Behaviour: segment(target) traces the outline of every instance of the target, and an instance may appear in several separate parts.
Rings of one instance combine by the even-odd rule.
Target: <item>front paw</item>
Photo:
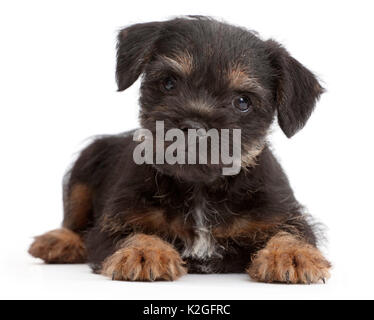
[[[114,280],[141,281],[170,280],[175,280],[183,275],[187,273],[184,263],[179,254],[171,245],[155,236],[150,236],[142,234],[137,234],[127,239],[121,248],[103,262],[102,274],[110,277]]]
[[[299,283],[306,284],[323,282],[330,277],[329,270],[332,266],[323,256],[317,248],[300,240],[289,234],[285,233],[280,233],[272,238],[268,243],[265,248],[259,251],[254,257],[247,271],[252,279],[263,282],[268,282]]]
[[[34,241],[30,247],[28,252],[34,257],[42,259],[46,263],[84,263],[86,260],[86,250],[82,238],[76,233],[70,230],[63,228],[57,229],[36,237]]]

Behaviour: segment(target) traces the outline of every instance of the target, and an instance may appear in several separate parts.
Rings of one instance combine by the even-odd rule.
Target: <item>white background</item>
[[[0,1],[0,153],[0,213],[0,298],[108,298],[117,299],[156,298],[253,299],[264,298],[277,299],[374,298],[373,253],[373,122],[374,109],[373,56],[374,9],[372,1],[203,1],[199,0],[175,1],[19,1]],[[264,38],[273,37],[283,43],[294,56],[319,76],[327,89],[305,129],[288,140],[275,125],[272,139],[275,151],[289,176],[297,197],[315,217],[327,226],[328,243],[323,249],[333,264],[332,277],[326,285],[297,286],[260,284],[250,281],[246,275],[189,275],[173,283],[137,283],[113,282],[101,276],[93,275],[86,265],[66,266],[44,265],[28,256],[26,252],[33,236],[58,227],[62,219],[61,178],[76,154],[87,142],[86,138],[96,134],[121,132],[137,127],[139,82],[123,93],[117,93],[114,77],[116,32],[120,27],[138,22],[161,20],[183,14],[205,14],[258,31]]]

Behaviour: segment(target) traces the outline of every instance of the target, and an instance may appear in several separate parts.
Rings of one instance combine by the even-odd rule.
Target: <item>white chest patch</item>
[[[188,257],[198,259],[204,259],[209,258],[213,256],[219,255],[216,251],[217,246],[209,228],[206,224],[206,216],[204,210],[204,205],[198,204],[194,209],[192,213],[194,218],[195,224],[195,236],[192,243],[186,244],[185,249],[182,254],[183,259]]]

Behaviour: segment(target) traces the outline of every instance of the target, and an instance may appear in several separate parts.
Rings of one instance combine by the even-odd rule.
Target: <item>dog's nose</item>
[[[184,120],[180,125],[180,129],[187,132],[189,128],[190,129],[196,129],[194,130],[202,129],[206,129],[206,126],[202,123],[198,121],[192,120]]]

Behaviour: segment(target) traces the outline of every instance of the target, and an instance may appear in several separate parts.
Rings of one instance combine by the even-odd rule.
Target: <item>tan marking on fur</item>
[[[100,222],[103,231],[113,233],[120,232],[126,229],[131,229],[131,231],[137,231],[138,229],[142,229],[142,231],[147,231],[160,230],[160,228],[164,228],[165,222],[163,211],[159,209],[151,209],[150,207],[149,211],[143,212],[135,212],[131,215],[126,216],[126,219],[122,221],[119,215],[103,215],[103,216]]]
[[[330,277],[329,271],[331,264],[325,259],[320,251],[315,247],[303,241],[288,233],[281,232],[270,239],[265,248],[257,252],[253,259],[251,264],[247,270],[252,279],[263,282],[269,282],[300,283],[304,284],[317,283]]]
[[[65,228],[61,228],[46,233],[40,236],[35,237],[34,241],[30,247],[28,252],[34,257],[42,259],[47,263],[84,263],[86,260],[86,250],[83,242],[79,235]]]
[[[124,241],[119,250],[109,257],[103,263],[102,274],[110,277],[114,280],[139,281],[170,280],[175,280],[187,273],[184,263],[179,254],[170,244],[160,239],[159,237],[142,234],[135,234]]]
[[[188,103],[189,108],[190,108],[196,111],[196,112],[205,114],[214,111],[214,108],[206,102],[202,100],[198,100],[191,100],[189,104]]]
[[[235,218],[231,224],[227,225],[228,224],[218,226],[212,230],[213,236],[218,239],[236,238],[245,237],[256,238],[261,234],[267,233],[278,225],[275,223],[269,223],[257,221],[251,221],[247,219],[243,218]]]
[[[241,68],[236,66],[236,67],[230,69],[229,73],[228,71],[228,76],[230,83],[231,87],[237,88],[249,84],[251,84],[251,79]]]
[[[228,72],[228,77],[230,85],[233,88],[239,88],[251,86],[258,83],[246,73],[246,69],[242,67],[239,65],[234,65],[236,66],[231,67]]]
[[[63,226],[69,229],[75,230],[80,229],[85,227],[88,221],[90,212],[92,206],[91,199],[91,192],[90,188],[86,185],[82,184],[77,184],[72,187],[68,201],[68,211],[64,219]]]
[[[192,72],[193,66],[193,59],[189,52],[185,51],[187,52],[181,52],[176,54],[171,57],[163,56],[162,58],[166,61],[176,69],[182,73],[186,75],[188,75]]]
[[[167,220],[162,209],[154,209],[150,208],[147,212],[135,212],[126,216],[125,220],[120,220],[120,216],[116,215],[103,215],[100,222],[101,227],[103,231],[113,234],[124,231],[135,232],[143,232],[160,235],[171,238],[178,237],[182,239],[187,238],[189,233],[188,228],[183,222],[183,218],[178,216],[170,221]]]
[[[241,90],[252,90],[258,92],[256,93],[261,93],[261,95],[265,95],[266,91],[261,85],[258,80],[254,77],[249,76],[247,71],[245,70],[248,68],[238,65],[233,65],[229,70],[227,74],[228,79],[229,81],[229,85],[232,89]]]
[[[244,169],[257,165],[257,158],[261,153],[266,145],[263,143],[256,143],[249,146],[250,145],[243,145],[242,148],[241,167]]]

